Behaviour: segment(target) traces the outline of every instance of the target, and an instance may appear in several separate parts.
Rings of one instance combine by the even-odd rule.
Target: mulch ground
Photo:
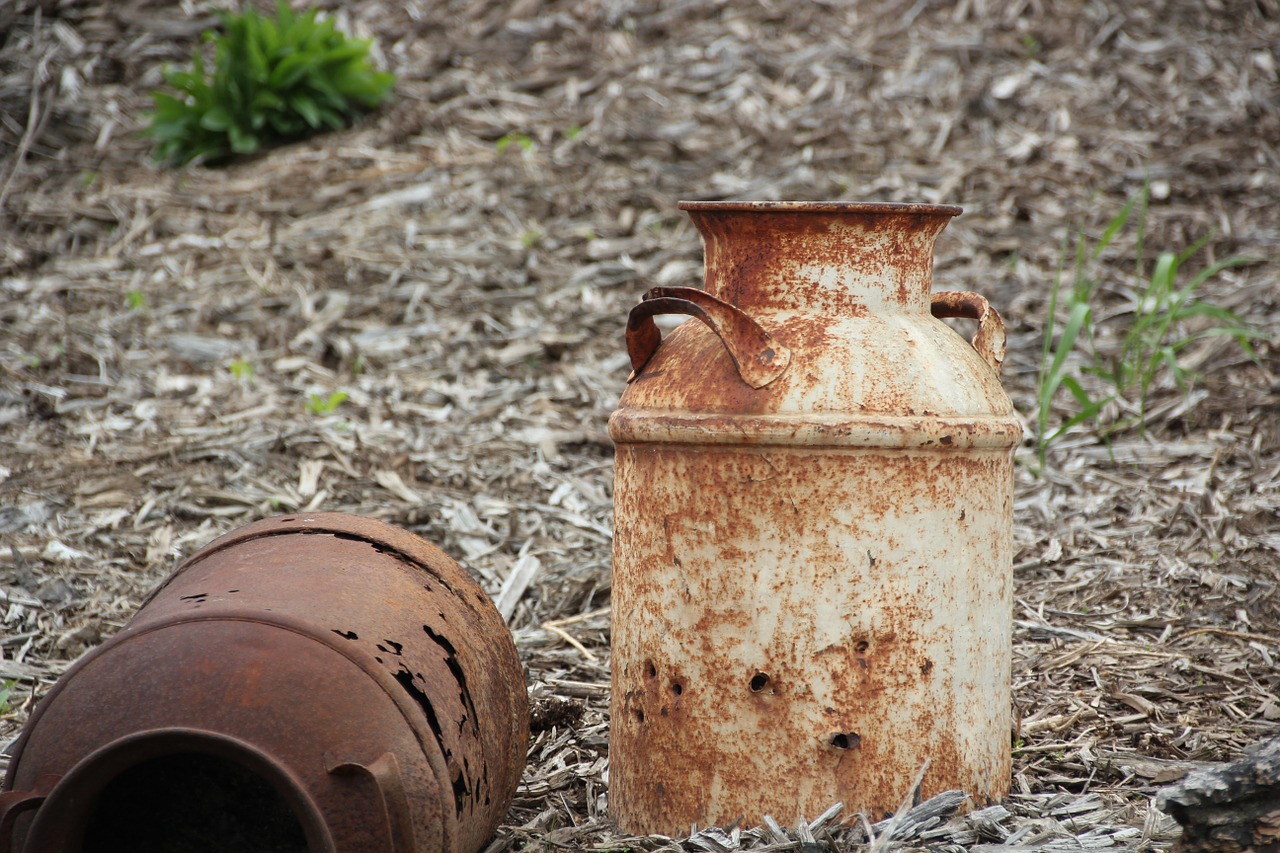
[[[349,511],[403,525],[446,549],[496,596],[507,587],[511,625],[529,671],[537,721],[526,777],[494,850],[529,844],[563,848],[794,849],[810,837],[857,845],[870,833],[854,815],[813,816],[813,825],[704,832],[682,840],[620,838],[607,821],[607,730],[612,448],[604,428],[629,372],[621,337],[627,311],[650,285],[698,285],[702,248],[677,199],[830,199],[947,202],[966,208],[937,242],[936,288],[980,291],[1004,313],[1011,337],[1004,381],[1029,428],[1016,479],[1014,794],[993,812],[899,822],[895,843],[930,846],[1165,847],[1177,828],[1150,805],[1160,786],[1280,731],[1280,283],[1280,6],[1274,0],[789,3],[712,0],[458,0],[434,3],[320,2],[348,31],[377,39],[378,61],[399,75],[395,100],[352,127],[214,169],[157,167],[138,133],[164,66],[187,62],[222,2],[19,0],[0,9],[0,679],[12,681],[0,736],[14,736],[37,699],[73,660],[123,627],[153,585],[215,535],[264,516],[300,509]],[[1199,380],[1185,392],[1162,376],[1148,396],[1148,427],[1101,437],[1085,424],[1054,443],[1039,474],[1031,437],[1050,289],[1077,232],[1095,236],[1147,181],[1151,200],[1142,235],[1130,226],[1096,262],[1100,353],[1114,353],[1134,300],[1134,260],[1207,240],[1187,271],[1238,255],[1257,259],[1209,278],[1198,293],[1260,330],[1253,360],[1226,338],[1206,338],[1181,353]],[[1054,424],[1072,414],[1067,395],[1055,402]]]

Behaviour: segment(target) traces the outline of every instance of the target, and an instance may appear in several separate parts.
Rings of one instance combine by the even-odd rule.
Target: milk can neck
[[[681,202],[703,237],[706,257],[706,291],[741,308],[820,312],[830,316],[855,315],[869,311],[928,311],[934,240],[960,208],[942,205],[829,202]]]

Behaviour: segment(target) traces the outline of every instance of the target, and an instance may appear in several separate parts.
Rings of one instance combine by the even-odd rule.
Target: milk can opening
[[[219,853],[230,850],[249,850],[276,853],[306,853],[309,849],[301,822],[291,807],[266,779],[239,763],[208,754],[186,753],[152,758],[122,772],[101,791],[85,825],[82,853],[143,853],[150,850],[171,853]]]
[[[231,850],[250,850],[265,853],[318,853],[332,849],[326,828],[311,802],[283,769],[255,749],[221,734],[184,732],[154,732],[126,737],[85,758],[59,782],[37,814],[23,850],[64,853],[219,853]]]

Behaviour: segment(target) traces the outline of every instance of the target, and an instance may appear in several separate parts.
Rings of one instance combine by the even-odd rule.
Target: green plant
[[[1184,396],[1192,390],[1197,375],[1179,361],[1179,354],[1189,345],[1210,336],[1230,335],[1249,358],[1257,358],[1249,341],[1260,335],[1230,310],[1196,298],[1199,288],[1225,269],[1255,262],[1242,256],[1214,262],[1199,269],[1181,286],[1178,277],[1188,263],[1210,239],[1202,238],[1182,252],[1161,252],[1147,274],[1143,258],[1148,192],[1145,185],[1108,224],[1092,247],[1082,233],[1076,237],[1072,282],[1065,294],[1065,321],[1058,327],[1059,304],[1063,297],[1061,264],[1051,292],[1037,387],[1037,455],[1042,470],[1049,446],[1078,423],[1093,422],[1106,437],[1134,425],[1146,430],[1149,399],[1158,376],[1169,375]],[[1137,213],[1134,285],[1128,289],[1128,306],[1110,315],[1104,325],[1117,328],[1118,345],[1105,352],[1099,347],[1093,307],[1101,282],[1094,269],[1104,252]],[[1057,426],[1053,426],[1054,400],[1064,387],[1075,401],[1076,410]],[[1103,412],[1112,401],[1133,415],[1103,423]],[[1082,364],[1070,361],[1069,355],[1087,347]]]
[[[183,164],[196,160],[211,164],[236,154],[251,154],[270,142],[300,138],[326,127],[339,129],[360,110],[375,107],[388,97],[395,80],[393,74],[374,71],[367,62],[370,41],[353,39],[336,30],[332,17],[317,21],[314,9],[295,15],[286,0],[277,0],[276,19],[261,16],[253,9],[222,16],[223,33],[206,32],[203,37],[213,43],[215,57],[212,78],[207,77],[201,53],[195,53],[192,70],[167,70],[164,78],[179,94],[153,93],[155,107],[147,133],[156,141],[155,155],[158,160]]]
[[[528,152],[533,151],[536,145],[533,139],[524,133],[516,133],[514,134],[505,134],[496,141],[495,146],[497,153],[501,154],[505,152],[513,143],[518,145],[523,151]]]
[[[254,368],[252,363],[245,359],[241,358],[236,358],[228,364],[228,368],[232,375],[238,380],[246,382],[252,382],[254,375]]]
[[[530,228],[521,233],[521,244],[524,249],[529,250],[534,248],[540,245],[544,238],[544,234],[536,228]]]
[[[16,679],[14,680],[8,680],[0,684],[0,715],[8,714],[13,708],[11,701],[13,690],[18,683]]]
[[[1068,358],[1074,351],[1081,334],[1092,340],[1092,299],[1098,283],[1089,274],[1092,262],[1097,260],[1127,220],[1134,202],[1132,198],[1117,216],[1110,222],[1095,246],[1090,251],[1083,234],[1077,235],[1072,285],[1066,295],[1066,319],[1059,330],[1058,317],[1067,247],[1065,240],[1060,255],[1061,259],[1051,290],[1037,384],[1037,454],[1040,470],[1044,467],[1049,446],[1069,430],[1082,422],[1096,418],[1109,398],[1096,400],[1091,397],[1074,374]],[[1079,410],[1056,427],[1052,427],[1054,401],[1060,388],[1066,388],[1079,406]]]
[[[1247,356],[1257,358],[1250,341],[1260,335],[1232,311],[1195,298],[1198,288],[1224,269],[1253,263],[1252,259],[1239,257],[1214,262],[1193,273],[1185,285],[1178,286],[1179,273],[1187,262],[1206,244],[1208,238],[1203,238],[1181,253],[1163,252],[1158,255],[1151,274],[1138,291],[1130,312],[1131,320],[1118,353],[1110,358],[1096,359],[1091,371],[1115,388],[1119,394],[1135,404],[1138,424],[1145,429],[1148,399],[1156,377],[1163,373],[1172,378],[1181,392],[1187,394],[1198,376],[1179,362],[1178,356],[1188,345],[1207,337],[1224,335],[1232,337]],[[1195,323],[1200,327],[1193,331],[1186,328],[1187,323]]]
[[[146,305],[145,297],[141,290],[135,289],[131,289],[126,294],[126,304],[129,309],[135,311],[145,310]]]
[[[314,392],[309,395],[307,403],[307,410],[314,415],[325,415],[332,414],[348,397],[347,393],[339,390],[327,395],[322,395]]]

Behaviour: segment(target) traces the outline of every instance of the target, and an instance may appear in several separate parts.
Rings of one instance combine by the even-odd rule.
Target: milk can
[[[706,288],[654,288],[630,314],[626,336],[634,373],[608,428],[616,444],[610,807],[624,832],[682,835],[697,825],[812,818],[836,802],[877,817],[896,809],[923,767],[923,796],[959,787],[981,804],[1005,795],[1010,781],[1012,454],[1022,430],[997,376],[1006,341],[1001,318],[979,294],[931,291],[933,242],[959,207],[916,204],[761,202],[682,202],[704,239]],[[976,319],[977,335],[968,343],[939,317]],[[663,313],[692,317],[663,338],[652,318]]]
[[[508,809],[523,769],[528,732],[527,697],[519,659],[507,627],[479,585],[442,552],[408,532],[377,521],[339,513],[304,513],[256,522],[217,539],[188,560],[152,596],[123,631],[72,666],[37,707],[16,744],[0,797],[0,852],[29,853],[262,850],[316,853],[473,853],[480,850]]]

